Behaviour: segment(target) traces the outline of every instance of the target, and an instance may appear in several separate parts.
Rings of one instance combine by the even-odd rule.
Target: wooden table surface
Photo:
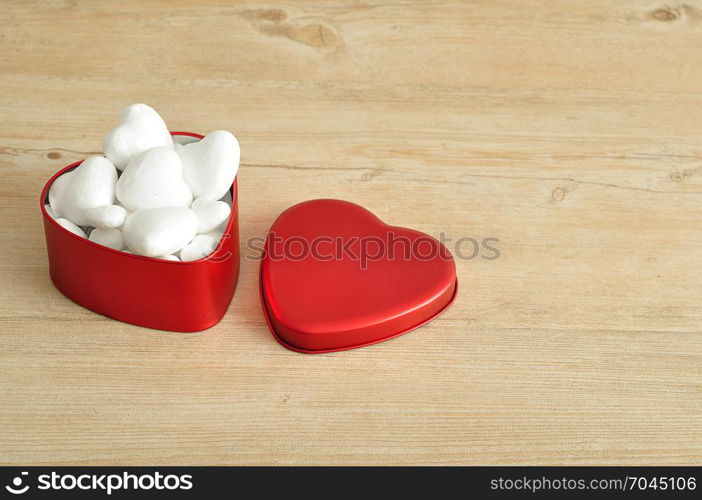
[[[252,4],[227,1],[163,2],[1,2],[0,21],[0,463],[18,464],[702,464],[702,2],[619,1],[343,1]],[[158,109],[173,130],[231,130],[241,142],[240,197],[241,242],[263,236],[281,210],[303,200],[331,196],[360,203],[388,222],[454,238],[498,238],[498,259],[472,258],[469,244],[458,248],[459,298],[441,318],[410,334],[372,347],[325,355],[303,355],[281,348],[268,332],[258,299],[258,261],[243,259],[235,300],[219,325],[198,335],[165,333],[115,322],[74,304],[52,287],[37,196],[55,170],[97,151],[125,105],[142,101]]]

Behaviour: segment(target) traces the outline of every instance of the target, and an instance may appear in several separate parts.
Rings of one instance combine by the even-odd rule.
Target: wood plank
[[[533,1],[311,2],[280,4],[207,0],[197,4],[175,1],[101,3],[53,2],[5,2],[0,10],[0,296],[0,464],[702,464],[702,281],[697,270],[702,267],[702,92],[702,2]],[[169,334],[118,323],[81,308],[60,294],[50,283],[38,197],[45,182],[58,168],[101,150],[102,137],[113,126],[122,106],[145,101],[160,111],[173,130],[232,130],[243,145],[240,181],[241,242],[264,235],[279,212],[298,201],[335,196],[362,204],[387,221],[452,238],[454,255],[471,254],[472,247],[454,247],[458,238],[498,238],[499,259],[456,259],[461,293],[448,313],[414,333],[370,348],[310,357],[283,350],[267,331],[258,297],[258,261],[244,258],[235,299],[221,323],[203,334]]]

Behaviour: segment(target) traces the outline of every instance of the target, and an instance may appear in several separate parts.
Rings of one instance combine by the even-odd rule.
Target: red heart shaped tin
[[[428,235],[415,230],[387,225],[363,207],[342,200],[322,199],[300,203],[284,211],[273,224],[267,237],[260,269],[260,291],[267,322],[276,339],[286,347],[299,352],[314,353],[337,351],[370,345],[401,335],[430,321],[446,310],[456,297],[457,285],[454,260],[443,244]]]
[[[227,311],[236,287],[239,270],[238,180],[234,181],[231,191],[233,198],[231,216],[218,247],[212,254],[200,260],[188,262],[175,262],[150,258],[111,249],[74,234],[59,225],[45,209],[51,184],[61,175],[78,166],[80,161],[57,172],[46,184],[41,194],[40,205],[43,216],[51,280],[61,292],[76,303],[101,314],[128,323],[167,331],[192,332],[207,329],[219,322]],[[186,132],[171,132],[175,138],[189,141],[201,139],[202,135]]]

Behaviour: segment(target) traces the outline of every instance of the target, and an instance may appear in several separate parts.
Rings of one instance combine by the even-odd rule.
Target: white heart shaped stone
[[[54,180],[49,190],[48,199],[49,197],[49,203],[55,215],[61,208],[61,204],[65,197],[66,190],[75,171],[71,171],[63,174]]]
[[[228,220],[231,210],[230,206],[226,203],[221,201],[216,201],[203,197],[201,197],[194,200],[191,207],[198,217],[198,233],[206,233],[213,230]]]
[[[215,240],[219,242],[222,239],[224,230],[222,225],[219,226],[210,232],[204,233],[204,234],[208,235],[215,239]]]
[[[117,182],[116,189],[117,198],[125,208],[132,211],[155,208],[168,207],[189,207],[192,202],[192,194],[183,178],[183,166],[178,156],[172,148],[158,147],[144,152],[136,156],[125,169]]]
[[[111,160],[119,170],[123,170],[135,156],[149,149],[160,146],[173,149],[173,140],[164,121],[154,109],[145,104],[132,104],[123,111],[118,126],[109,133],[104,140],[103,149],[105,156]]]
[[[84,161],[74,170],[60,176],[53,182],[49,192],[49,202],[56,216],[68,219],[76,225],[90,225],[85,211],[98,206],[113,204],[115,196],[115,186],[117,179],[117,171],[111,161],[101,156],[91,156]]]
[[[180,259],[184,262],[198,260],[210,255],[217,247],[218,241],[208,235],[203,234],[199,234],[186,246],[180,251]]]
[[[50,205],[51,204],[45,204],[44,206],[46,211],[49,215],[51,218],[56,219],[57,217]]]
[[[240,157],[240,150],[238,141],[232,134],[226,131],[221,130],[210,133],[200,141],[186,145],[177,151],[183,163],[183,175],[195,198],[204,196],[216,200],[222,198],[231,187],[238,170]]]
[[[174,207],[164,207],[137,211],[131,214],[124,223],[122,230],[125,243],[135,253],[149,257],[158,257],[175,253],[187,245],[196,236],[198,223],[197,217],[193,211],[188,208]]]
[[[88,239],[98,244],[117,250],[121,250],[124,245],[122,233],[117,229],[97,227],[91,231]]]
[[[117,228],[122,225],[128,214],[127,210],[123,207],[118,205],[104,205],[87,209],[85,213],[90,225],[99,228]]]
[[[180,262],[180,260],[177,256],[170,254],[172,255],[169,255],[158,257],[159,259],[164,260]]]
[[[73,233],[84,238],[87,237],[84,231],[79,227],[73,223],[69,220],[64,218],[56,218],[56,222],[63,227]]]

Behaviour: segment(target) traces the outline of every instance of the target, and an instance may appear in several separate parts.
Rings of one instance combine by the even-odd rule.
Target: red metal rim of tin
[[[269,315],[268,308],[263,289],[263,283],[262,276],[260,273],[259,278],[259,291],[264,317],[270,331],[277,342],[284,347],[293,351],[305,354],[320,354],[345,351],[369,346],[384,342],[398,337],[410,332],[432,321],[442,315],[452,305],[456,298],[458,293],[458,281],[456,277],[454,285],[454,292],[451,298],[441,310],[417,324],[391,335],[369,342],[349,346],[330,349],[314,350],[308,350],[297,347],[288,343],[280,337],[272,324]]]
[[[196,264],[208,259],[209,255],[197,260],[191,261],[170,261],[148,257],[112,249],[89,240],[76,235],[59,224],[46,211],[45,205],[48,201],[48,192],[51,186],[58,177],[80,165],[85,160],[80,160],[65,167],[54,174],[47,182],[42,190],[40,200],[40,208],[44,217],[50,219],[53,224],[60,230],[74,238],[80,238],[85,244],[97,247],[109,253],[116,254],[142,260],[156,260],[173,265],[191,265]],[[173,136],[185,136],[195,138],[199,140],[205,137],[200,134],[189,132],[174,131],[169,133]],[[234,181],[230,189],[233,198],[238,195],[238,177],[235,177]],[[229,233],[234,220],[231,216],[224,232]]]

